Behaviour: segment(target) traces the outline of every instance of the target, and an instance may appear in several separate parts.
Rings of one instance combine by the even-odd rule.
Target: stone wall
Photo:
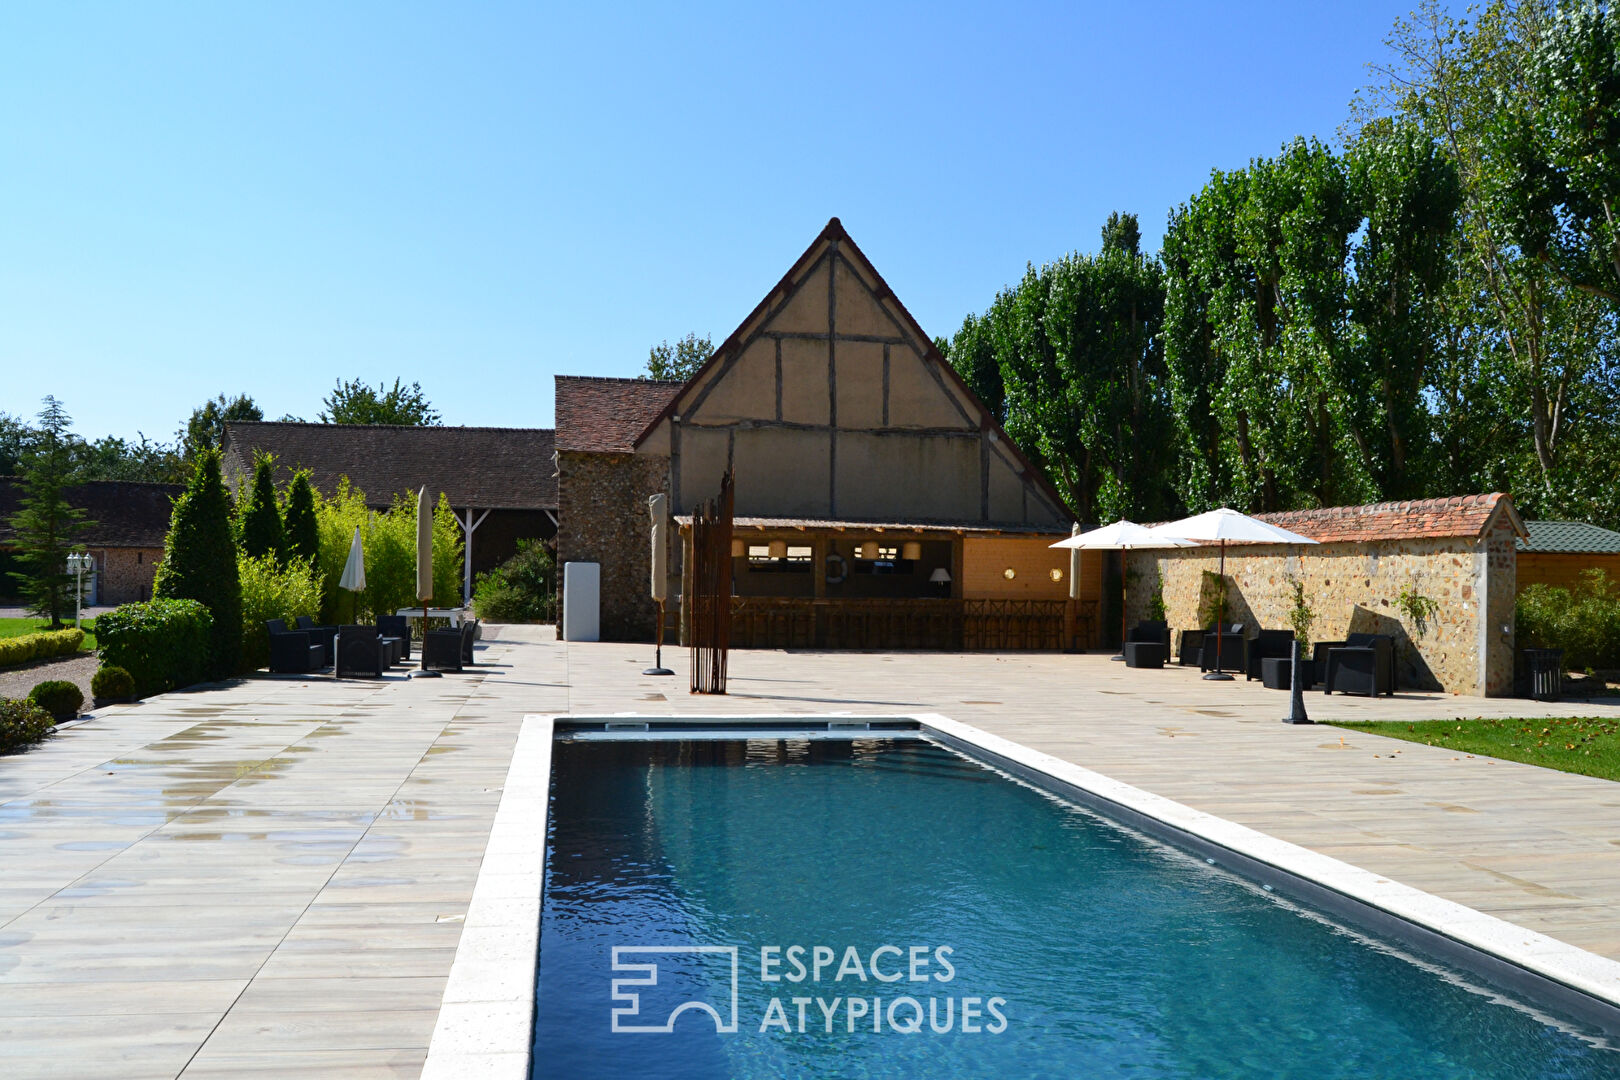
[[[103,605],[115,605],[151,599],[153,581],[157,564],[162,556],[162,548],[100,548],[91,550],[98,574],[98,588],[97,603]]]
[[[1504,520],[1484,538],[1428,538],[1393,541],[1328,543],[1305,548],[1274,546],[1227,547],[1225,571],[1228,593],[1226,622],[1243,622],[1248,630],[1289,627],[1293,579],[1303,583],[1306,600],[1316,616],[1310,635],[1314,641],[1342,640],[1350,633],[1384,633],[1395,638],[1398,687],[1477,695],[1510,693],[1513,671],[1514,549],[1512,527]],[[1212,546],[1194,549],[1129,552],[1128,618],[1132,624],[1147,617],[1147,606],[1154,587],[1162,583],[1167,620],[1176,632],[1199,626],[1198,601],[1203,571],[1216,572],[1220,552]],[[1421,628],[1396,604],[1405,586],[1437,603],[1439,612]]]
[[[601,639],[607,641],[651,641],[654,633],[656,608],[650,597],[650,528],[647,497],[668,488],[668,458],[627,454],[574,453],[558,452],[558,564],[579,560],[601,564]]]

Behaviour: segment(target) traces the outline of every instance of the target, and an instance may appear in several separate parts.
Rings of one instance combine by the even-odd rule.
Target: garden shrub
[[[1520,648],[1563,648],[1565,669],[1620,669],[1620,591],[1601,568],[1584,571],[1573,589],[1537,584],[1527,587],[1518,597],[1516,603],[1516,637]]]
[[[226,675],[239,671],[241,651],[241,592],[229,501],[220,472],[220,457],[217,450],[206,450],[200,455],[185,492],[175,502],[164,554],[153,581],[154,598],[199,601],[211,611],[211,644],[204,658],[205,674]],[[138,685],[145,686],[145,674],[133,664],[123,664],[135,675]]]
[[[368,511],[364,494],[343,478],[332,498],[317,501],[318,561],[323,597],[320,620],[325,623],[352,623],[417,605],[415,582],[415,493],[397,493],[389,510],[379,513]],[[433,536],[434,607],[460,606],[463,551],[462,532],[442,492],[434,511]],[[367,588],[357,596],[341,591],[338,586],[356,527],[361,529]]]
[[[308,563],[296,559],[284,566],[278,565],[273,556],[256,556],[240,554],[238,572],[242,590],[243,648],[243,670],[256,670],[268,664],[270,649],[266,620],[280,618],[293,627],[297,615],[316,616],[321,607],[321,587],[316,572]]]
[[[199,682],[208,677],[213,615],[199,600],[161,599],[122,606],[98,618],[98,641],[103,664],[124,668],[134,678],[136,695],[143,697]]]
[[[316,517],[315,494],[311,485],[309,471],[300,469],[295,473],[288,490],[283,526],[287,558],[302,559],[313,565],[317,563],[319,551],[319,528]]]
[[[75,683],[64,680],[47,680],[34,685],[27,698],[52,715],[56,721],[75,718],[84,700],[82,691]]]
[[[48,712],[29,700],[0,700],[0,754],[44,740],[53,732],[54,718]]]
[[[506,623],[549,623],[556,620],[556,568],[553,554],[544,542],[536,539],[518,539],[518,552],[495,570],[480,575],[476,584],[473,601],[474,610],[481,619]]]
[[[242,492],[237,509],[237,526],[241,551],[253,556],[267,556],[279,560],[285,558],[286,544],[283,523],[274,485],[274,459],[270,454],[261,453],[256,455],[252,483]]]
[[[103,664],[93,675],[91,685],[93,697],[100,700],[114,700],[133,697],[135,693],[134,679],[127,670],[119,666]]]
[[[36,660],[74,654],[78,651],[84,641],[84,633],[81,629],[73,628],[55,631],[45,631],[0,639],[0,668],[23,664]]]

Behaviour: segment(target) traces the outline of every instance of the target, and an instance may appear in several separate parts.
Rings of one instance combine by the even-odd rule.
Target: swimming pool
[[[928,740],[895,733],[884,737],[561,740],[552,749],[551,808],[535,1010],[532,1075],[550,1077],[848,1077],[881,1076],[1252,1077],[1612,1077],[1620,1074],[1620,1056],[1594,1027],[1523,1002],[1434,958],[1364,935],[1183,851],[1151,840]]]

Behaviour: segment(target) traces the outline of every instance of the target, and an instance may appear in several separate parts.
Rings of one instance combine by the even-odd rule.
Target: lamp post
[[[94,572],[94,559],[87,553],[70,553],[67,557],[66,569],[68,573],[73,574],[75,579],[75,627],[80,628],[82,613],[82,574]]]

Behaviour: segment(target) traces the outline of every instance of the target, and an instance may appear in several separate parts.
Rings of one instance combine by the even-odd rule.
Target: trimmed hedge
[[[83,693],[75,683],[64,680],[47,680],[36,684],[29,693],[28,699],[51,714],[58,721],[76,718],[84,699]]]
[[[78,651],[85,637],[82,630],[75,628],[56,631],[45,631],[11,637],[0,638],[0,667],[14,666],[35,660],[73,654]]]
[[[104,664],[92,676],[91,687],[94,698],[102,700],[113,700],[133,697],[135,693],[135,684],[133,678],[128,671],[121,667]]]
[[[164,599],[128,604],[100,616],[96,630],[103,664],[126,669],[134,679],[136,695],[143,697],[200,682],[209,675],[213,618],[207,607],[197,600]]]
[[[28,700],[0,700],[0,754],[41,741],[49,736],[54,728],[54,720],[50,714]]]

